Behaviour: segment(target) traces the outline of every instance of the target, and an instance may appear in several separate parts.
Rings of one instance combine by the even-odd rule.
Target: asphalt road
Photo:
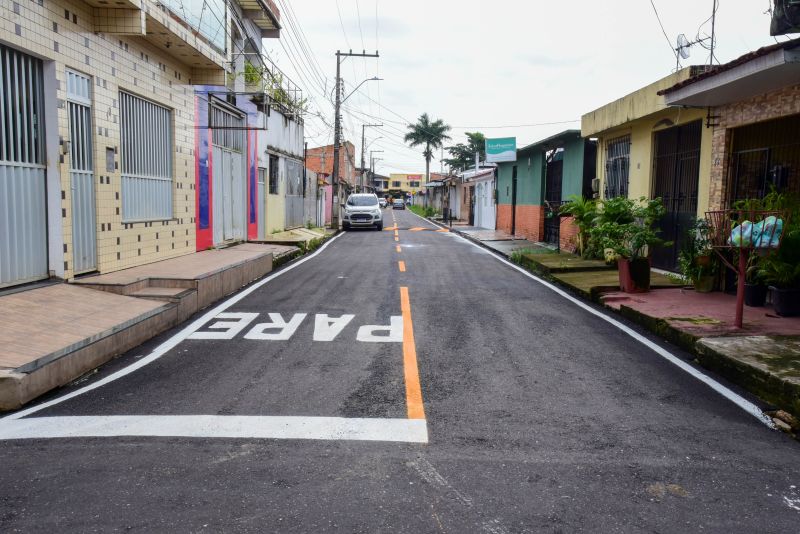
[[[318,254],[253,289],[227,308],[161,336],[104,366],[96,373],[41,400],[54,403],[0,423],[0,532],[490,532],[800,532],[800,444],[762,423],[637,340],[452,233],[439,232],[410,212],[387,210],[384,231],[349,231]]]

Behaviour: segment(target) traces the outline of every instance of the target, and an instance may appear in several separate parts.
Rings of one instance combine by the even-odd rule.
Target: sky
[[[717,2],[715,62],[725,63],[759,47],[776,43],[769,35],[769,0],[560,0],[495,0],[489,3],[475,0],[277,0],[283,26],[280,39],[264,39],[264,49],[289,78],[304,89],[310,108],[305,127],[308,147],[333,143],[333,109],[331,99],[336,67],[335,50],[379,51],[379,59],[346,58],[341,67],[347,95],[364,79],[378,76],[383,81],[367,81],[346,100],[344,114],[345,137],[356,145],[359,165],[362,124],[383,123],[383,127],[367,127],[367,165],[370,151],[377,151],[376,173],[425,173],[422,148],[408,148],[402,140],[408,124],[424,112],[452,126],[449,145],[465,141],[464,131],[481,131],[488,137],[516,136],[518,148],[568,129],[580,129],[580,116],[674,72],[676,65],[674,46],[679,33],[693,40],[710,34],[713,2]],[[709,52],[696,44],[682,66],[709,63]],[[430,165],[432,172],[441,169],[439,153]]]

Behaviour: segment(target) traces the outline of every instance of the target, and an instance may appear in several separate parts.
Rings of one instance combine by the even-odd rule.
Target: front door
[[[304,208],[302,166],[299,162],[286,158],[286,183],[285,206],[285,229],[297,228],[304,225],[303,214]]]
[[[212,132],[213,228],[214,244],[245,239],[246,182],[245,177],[244,152],[245,146],[243,131],[245,119],[232,111],[215,105],[210,107]]]
[[[688,124],[671,128],[658,132],[655,137],[654,158],[654,184],[653,197],[662,199],[667,213],[659,223],[660,237],[666,241],[672,242],[671,246],[658,247],[651,251],[653,266],[670,271],[678,271],[678,255],[686,241],[686,234],[693,225],[697,216],[700,149],[703,122],[699,120]]]
[[[511,199],[511,234],[513,237],[516,233],[516,214],[517,192],[517,184],[518,168],[516,165],[512,167],[512,176]]]
[[[0,287],[48,278],[46,190],[44,128],[43,70],[42,61],[0,44],[0,222]]]
[[[475,222],[475,212],[474,208],[475,198],[475,190],[474,186],[469,187],[468,201],[468,205],[469,213],[468,222],[470,226],[473,226]]]
[[[72,247],[75,275],[97,270],[96,237],[96,195],[94,183],[92,135],[91,100],[91,79],[84,75],[67,70],[67,93],[70,136],[70,165],[72,228]]]
[[[258,239],[263,241],[266,237],[266,208],[267,202],[266,183],[267,169],[259,167],[257,177],[257,186],[258,226]]]
[[[545,206],[544,235],[544,242],[558,246],[560,241],[560,222],[559,213],[562,197],[563,169],[563,160],[556,152],[546,166],[545,194],[544,192]]]

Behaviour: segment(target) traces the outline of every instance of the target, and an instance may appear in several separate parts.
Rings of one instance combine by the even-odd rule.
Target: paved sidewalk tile
[[[69,284],[56,284],[0,297],[0,309],[4,310],[4,317],[0,324],[0,368],[14,369],[69,346],[102,333],[116,326],[157,311],[164,306],[163,302],[135,298],[79,287]]]

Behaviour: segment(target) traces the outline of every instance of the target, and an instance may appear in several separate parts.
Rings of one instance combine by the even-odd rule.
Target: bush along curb
[[[316,250],[333,237],[340,232],[337,232],[312,239],[306,242],[301,242],[297,249],[274,260],[273,263],[273,269],[276,269],[312,252]]]

